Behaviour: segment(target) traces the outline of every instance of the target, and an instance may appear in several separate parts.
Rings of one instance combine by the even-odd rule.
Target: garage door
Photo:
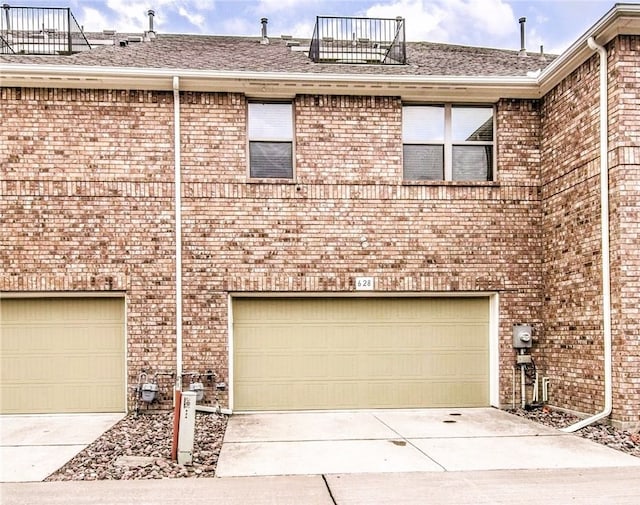
[[[66,298],[44,298],[40,299],[0,299],[1,361],[1,386],[0,407],[1,413],[62,413],[85,412],[121,412],[125,410],[125,371],[124,302],[119,298],[90,298],[86,299]]]
[[[237,298],[233,305],[234,409],[241,411],[323,409],[447,407],[477,407],[489,405],[489,298],[419,298],[265,299]]]

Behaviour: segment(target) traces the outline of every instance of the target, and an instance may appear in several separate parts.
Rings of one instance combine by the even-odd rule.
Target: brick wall
[[[598,135],[598,72],[597,58],[593,57],[563,81],[544,98],[542,110],[542,195],[544,250],[544,302],[545,337],[541,347],[543,372],[550,377],[550,404],[587,413],[595,413],[603,403],[602,388],[602,341],[600,221]]]
[[[587,413],[595,413],[603,407],[603,366],[600,189],[598,56],[594,56],[562,82],[544,98],[542,110],[542,227],[544,239],[544,304],[545,336],[541,350],[544,372],[551,377],[550,400],[552,404]],[[640,416],[640,364],[638,311],[640,278],[638,191],[640,152],[638,148],[639,102],[638,37],[621,37],[609,45],[609,161],[612,307],[614,388],[613,420],[624,423],[637,423]]]
[[[511,342],[511,324],[524,320],[539,325],[541,304],[539,174],[539,104],[526,101],[504,101],[498,106],[498,183],[402,185],[401,102],[393,98],[302,96],[295,101],[296,133],[296,180],[291,183],[247,182],[246,152],[243,143],[234,147],[235,156],[220,170],[201,174],[185,188],[184,214],[186,310],[193,322],[186,331],[185,343],[217,363],[216,368],[226,374],[227,297],[229,292],[352,292],[354,275],[375,276],[379,292],[499,291],[501,295],[501,402],[511,404],[511,373],[515,357]],[[194,94],[182,107],[183,124],[193,124],[205,118],[240,141],[236,113],[229,113],[226,106],[203,106],[216,100]],[[183,149],[185,160],[198,158],[199,166],[215,167],[219,149],[210,149],[208,136],[191,137]],[[227,99],[235,111],[243,107],[242,96],[231,96]],[[190,167],[184,164],[187,179]]]
[[[244,95],[223,93],[185,93],[181,96],[183,147],[184,370],[201,372],[211,369],[228,382],[228,296],[230,292],[351,292],[354,275],[375,275],[379,292],[428,292],[467,291],[500,292],[500,402],[510,405],[514,352],[511,345],[511,325],[516,322],[530,322],[540,329],[542,304],[540,178],[540,111],[538,102],[509,100],[498,103],[498,181],[494,183],[402,184],[401,102],[394,98],[302,96],[295,100],[296,132],[296,180],[289,184],[247,181]],[[3,227],[0,254],[4,271],[0,291],[126,291],[127,299],[129,380],[133,384],[142,366],[154,370],[175,368],[173,193],[173,105],[170,93],[106,91],[3,89],[2,176]]]
[[[121,291],[127,295],[127,333],[129,382],[134,385],[141,368],[153,371],[175,367],[175,303],[173,191],[172,95],[166,93],[41,89],[2,89],[0,146],[0,183],[2,231],[0,235],[1,291],[46,292],[76,291],[81,292]]]
[[[610,86],[610,146],[609,151],[612,223],[612,299],[614,318],[613,329],[614,344],[613,351],[613,397],[616,420],[640,426],[640,175],[640,36],[620,37],[610,48],[610,71],[612,79]]]

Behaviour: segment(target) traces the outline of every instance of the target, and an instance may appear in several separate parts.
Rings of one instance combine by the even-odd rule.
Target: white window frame
[[[247,137],[247,174],[249,178],[263,180],[293,180],[295,177],[295,132],[294,105],[292,101],[277,101],[249,100],[247,103],[246,115]],[[251,156],[251,142],[280,143],[289,143],[291,146],[291,176],[274,177],[256,176],[252,175]],[[277,133],[273,135],[252,135],[251,116],[251,107],[253,104],[264,105],[287,105],[291,108],[290,129],[285,135]]]
[[[477,146],[488,145],[492,146],[492,155],[491,178],[486,181],[495,181],[496,175],[496,109],[495,105],[481,104],[436,103],[433,104],[403,104],[403,111],[405,107],[443,107],[444,111],[444,138],[442,142],[425,140],[424,142],[403,142],[403,145],[430,145],[443,146],[444,154],[444,181],[454,181],[465,182],[463,179],[453,179],[453,146]],[[452,110],[455,108],[492,108],[493,132],[493,137],[492,141],[454,141],[452,130]],[[404,161],[403,164],[403,178],[404,182],[437,182],[433,180],[404,179]],[[466,182],[484,182],[482,181],[470,180]]]

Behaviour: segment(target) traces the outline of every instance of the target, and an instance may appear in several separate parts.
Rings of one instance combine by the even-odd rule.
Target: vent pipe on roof
[[[144,41],[151,41],[155,39],[156,37],[156,33],[154,30],[153,19],[155,15],[154,11],[150,9],[147,12],[149,23],[149,30],[144,32]]]
[[[521,44],[520,53],[519,51],[520,56],[525,56],[527,55],[526,51],[525,40],[525,29],[526,17],[522,17],[519,19],[520,27],[520,32]]]
[[[266,18],[261,18],[262,30],[262,37],[261,44],[269,44],[269,40],[267,34],[267,27],[268,19]]]

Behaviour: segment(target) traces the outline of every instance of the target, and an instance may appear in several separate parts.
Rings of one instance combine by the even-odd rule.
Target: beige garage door
[[[40,299],[0,299],[1,363],[1,383],[0,412],[5,413],[121,412],[125,410],[125,371],[124,302],[119,298],[89,298],[85,299],[67,298],[44,298]]]
[[[237,298],[233,305],[234,408],[239,411],[321,409],[450,407],[477,407],[489,405],[489,298],[383,298],[253,299]]]

